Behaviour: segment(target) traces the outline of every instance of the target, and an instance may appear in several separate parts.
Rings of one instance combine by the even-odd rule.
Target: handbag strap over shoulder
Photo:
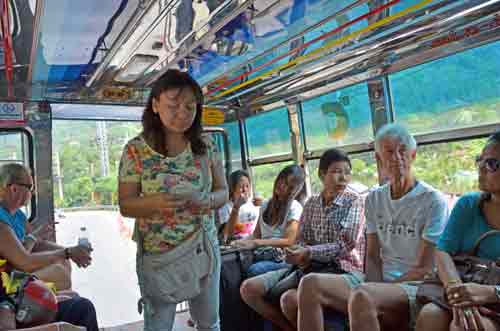
[[[481,242],[485,239],[493,235],[500,235],[500,230],[490,230],[481,235],[477,240],[474,245],[471,251],[470,250],[470,255],[475,256],[477,256],[477,254],[479,250]]]

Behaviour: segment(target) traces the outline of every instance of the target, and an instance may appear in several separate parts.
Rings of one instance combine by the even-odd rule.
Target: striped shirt
[[[339,264],[342,269],[348,272],[353,271],[363,271],[363,267],[365,248],[365,229],[364,206],[364,198],[354,192],[346,190],[340,194],[325,207],[321,195],[317,195],[310,198],[305,205],[301,218],[299,240],[302,245],[311,247],[311,259],[326,262],[334,260]]]

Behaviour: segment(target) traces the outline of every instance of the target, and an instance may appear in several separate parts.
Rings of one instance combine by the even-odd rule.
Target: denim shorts
[[[288,267],[277,270],[271,271],[270,271],[252,278],[255,280],[257,280],[262,283],[266,292],[267,292],[277,284],[284,276],[290,269]]]

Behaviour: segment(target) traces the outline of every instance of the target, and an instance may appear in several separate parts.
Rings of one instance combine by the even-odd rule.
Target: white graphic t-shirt
[[[424,182],[419,181],[411,191],[398,200],[391,200],[390,184],[384,185],[371,192],[367,197],[365,204],[365,212],[367,228],[367,234],[377,234],[381,248],[381,255],[383,266],[384,280],[393,280],[401,276],[416,264],[418,247],[421,239],[436,243],[444,229],[448,218],[448,207],[443,194]]]

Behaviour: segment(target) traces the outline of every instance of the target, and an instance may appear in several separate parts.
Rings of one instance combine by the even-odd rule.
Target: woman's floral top
[[[142,194],[146,196],[152,193],[165,192],[173,194],[179,194],[196,191],[210,192],[212,185],[211,165],[218,161],[219,155],[214,144],[206,138],[208,158],[193,157],[190,145],[181,153],[174,157],[167,157],[153,150],[146,142],[143,137],[140,135],[127,142],[120,162],[119,179],[120,183],[136,183],[140,184]],[[151,218],[137,218],[136,226],[143,237],[144,249],[146,253],[160,253],[171,249],[180,243],[197,230],[203,222],[213,223],[213,216],[201,215],[195,215],[187,209],[178,208],[174,211],[165,211],[161,215]],[[201,162],[207,162],[208,159],[208,170],[209,174],[208,178],[202,178],[202,167]]]

